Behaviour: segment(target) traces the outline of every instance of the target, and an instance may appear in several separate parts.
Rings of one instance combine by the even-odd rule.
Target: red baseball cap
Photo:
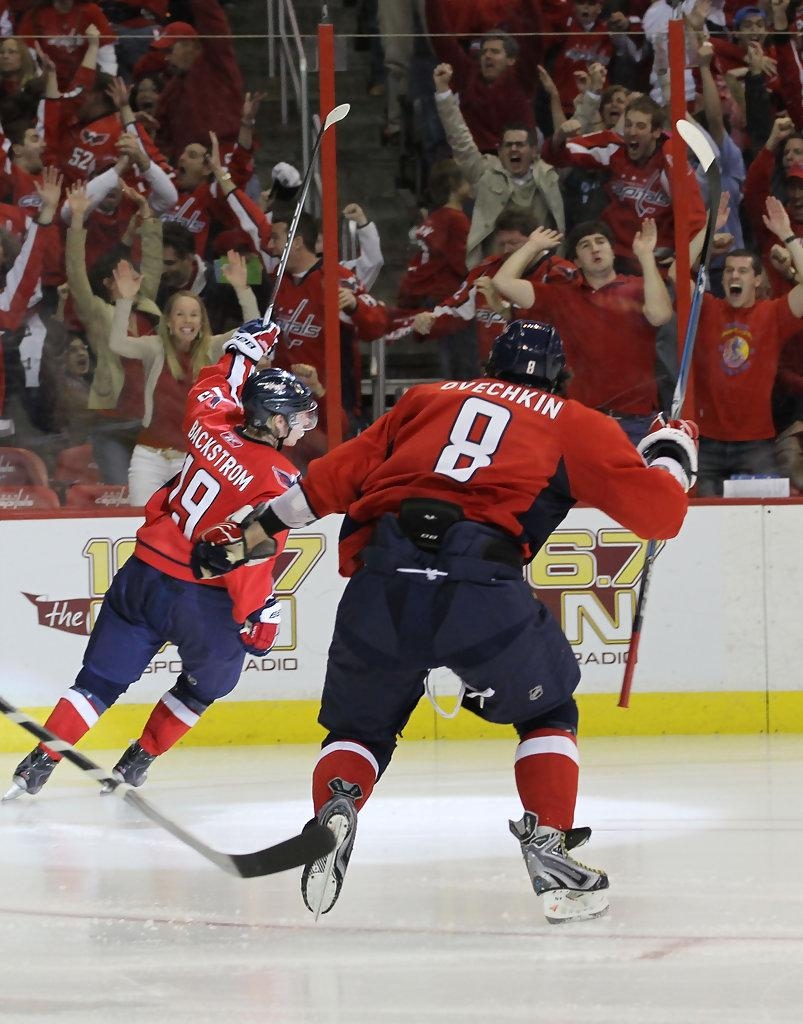
[[[791,178],[803,179],[803,163],[797,163],[792,165],[786,170],[785,175],[786,179]]]
[[[188,23],[176,21],[156,30],[157,33],[150,45],[152,49],[165,49],[169,48],[182,39],[191,38],[197,38],[198,34],[195,28]]]

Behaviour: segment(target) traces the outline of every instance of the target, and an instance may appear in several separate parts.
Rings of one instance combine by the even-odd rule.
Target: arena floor
[[[300,900],[297,872],[248,881],[229,877],[115,798],[98,798],[98,788],[65,763],[40,795],[0,806],[0,1018],[4,1024],[107,1024],[235,1022],[239,1024],[453,1024],[560,1021],[564,1024],[750,1024],[800,1022],[803,1012],[803,801],[803,737],[739,737],[590,740],[584,744],[578,823],[594,827],[594,836],[580,858],[610,873],[612,910],[607,917],[580,925],[546,925],[506,820],[520,814],[510,768],[514,745],[496,741],[402,744],[392,767],[360,817],[356,848],[339,903],[317,926]],[[308,774],[317,752],[310,746],[178,749],[157,764],[143,794],[166,813],[221,849],[254,850],[295,832],[309,815]],[[0,755],[0,778],[9,777],[19,755]],[[96,755],[101,764],[112,764],[116,752]]]

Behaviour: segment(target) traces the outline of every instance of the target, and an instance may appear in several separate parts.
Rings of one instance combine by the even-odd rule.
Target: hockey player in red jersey
[[[556,622],[523,581],[522,570],[578,500],[597,507],[642,537],[670,538],[681,529],[697,464],[694,424],[660,422],[637,451],[612,420],[561,395],[566,376],[561,341],[554,327],[517,320],[496,340],[484,378],[466,382],[448,381],[414,387],[366,431],[310,464],[308,476],[253,514],[246,524],[225,524],[231,542],[196,544],[196,562],[203,574],[227,573],[269,538],[334,512],[345,512],[340,544],[341,573],[351,577],[339,605],[327,668],[319,721],[328,731],[311,782],[316,817],[338,836],[334,853],[304,870],[301,893],[314,913],[328,912],[338,898],[355,837],[357,814],[391,760],[397,737],[425,691],[428,671],[440,665],[460,676],[463,706],[485,720],[513,725],[519,736],[514,775],[525,814],[509,826],[520,844],[534,891],[545,896],[544,911],[549,922],[592,919],[608,910],[606,874],[575,862],[568,850],[588,838],[589,829],[572,829],[578,780],[577,709],[573,695],[580,673],[571,648]]]
[[[270,651],[280,627],[280,608],[273,594],[272,556],[221,579],[198,584],[191,565],[192,542],[223,517],[241,518],[263,501],[284,491],[298,477],[294,465],[281,453],[282,446],[291,446],[315,425],[317,406],[308,388],[285,370],[255,369],[273,354],[279,328],[252,320],[233,334],[219,363],[202,371],[189,397],[184,425],[188,440],[188,453],[180,474],[155,493],[147,505],[133,555],[115,575],[89,639],[81,671],[49,716],[46,727],[70,744],[75,743],[142,674],[165,641],[177,645],[183,671],[152,712],[139,739],[126,750],[114,769],[115,777],[136,787],[142,784],[153,758],[175,745],[214,701],[230,692],[238,682],[246,651],[261,656]],[[40,791],[58,762],[58,755],[39,745],[18,765],[6,799]],[[285,533],[274,550],[277,554],[284,546]]]

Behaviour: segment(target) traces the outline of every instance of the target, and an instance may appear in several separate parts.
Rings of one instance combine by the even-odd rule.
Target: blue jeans
[[[773,475],[779,472],[776,460],[774,440],[742,441],[725,442],[701,437],[699,448],[699,465],[696,494],[700,497],[723,496],[723,481],[735,474]]]

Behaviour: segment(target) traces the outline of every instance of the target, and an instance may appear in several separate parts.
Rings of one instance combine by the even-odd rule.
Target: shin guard
[[[71,688],[62,696],[44,724],[46,729],[65,741],[73,745],[92,728],[105,708],[97,709],[86,695]],[[47,748],[45,744],[39,744],[57,761],[61,759],[61,755]]]
[[[515,755],[515,775],[517,787],[524,809],[537,815],[539,825],[552,827],[565,831],[572,826],[578,786],[579,762],[576,738],[571,732],[548,728],[535,730],[523,736]]]
[[[167,691],[151,712],[139,741],[140,747],[147,753],[155,756],[163,753],[174,745],[198,722],[201,716],[176,697],[172,691]]]

